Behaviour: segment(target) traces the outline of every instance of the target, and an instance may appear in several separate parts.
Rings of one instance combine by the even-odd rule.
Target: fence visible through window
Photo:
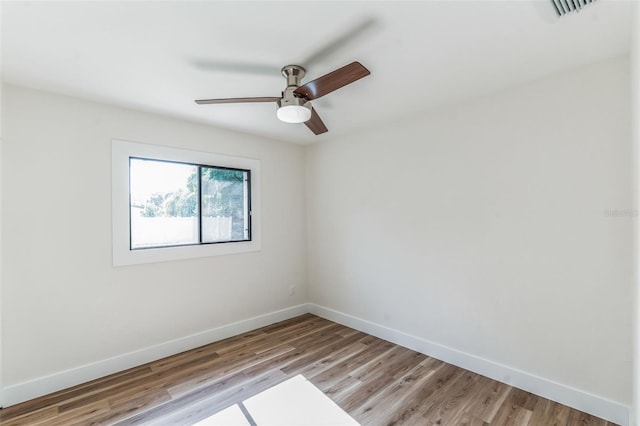
[[[250,171],[246,170],[141,158],[130,158],[129,166],[130,178],[130,250],[188,245],[230,242],[251,240],[250,201]]]

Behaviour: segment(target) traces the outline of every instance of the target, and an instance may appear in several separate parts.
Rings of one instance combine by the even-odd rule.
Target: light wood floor
[[[0,425],[143,424],[192,424],[298,374],[302,374],[363,425],[560,425],[613,425],[605,421],[363,333],[312,315],[298,317],[119,373],[21,404],[0,410]]]

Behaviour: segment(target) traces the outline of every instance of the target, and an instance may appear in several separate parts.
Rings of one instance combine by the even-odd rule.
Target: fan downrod
[[[282,75],[287,79],[287,87],[300,87],[301,79],[305,76],[306,72],[305,68],[301,66],[297,65],[285,65],[281,70]]]

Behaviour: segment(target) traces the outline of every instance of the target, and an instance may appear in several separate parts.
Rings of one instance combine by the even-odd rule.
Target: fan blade
[[[280,97],[251,97],[247,98],[232,98],[214,99],[210,99],[194,100],[198,104],[217,104],[240,103],[265,102],[276,102],[280,100]]]
[[[368,17],[333,39],[311,54],[304,60],[300,64],[309,69],[312,65],[320,62],[336,51],[344,47],[353,40],[373,27],[375,27],[377,23],[373,17]]]
[[[370,71],[358,62],[354,62],[350,64],[329,73],[317,79],[307,83],[297,88],[293,93],[309,100],[317,99],[340,88],[356,81],[371,74]]]
[[[313,107],[312,108],[312,114],[310,119],[304,123],[315,135],[318,135],[327,132],[328,130],[323,122]]]

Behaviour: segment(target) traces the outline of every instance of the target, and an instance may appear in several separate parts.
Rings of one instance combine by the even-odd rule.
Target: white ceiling
[[[15,84],[135,109],[150,111],[230,129],[298,143],[310,143],[387,122],[403,115],[486,94],[558,71],[629,52],[632,1],[600,0],[579,12],[558,19],[549,0],[475,1],[451,1],[375,2],[364,1],[232,2],[155,1],[131,2],[99,1],[2,2],[2,80]],[[330,132],[316,137],[302,124],[284,124],[275,117],[275,104],[195,105],[194,98],[278,96],[286,84],[278,69],[286,64],[304,62],[307,57],[345,34],[355,34],[354,28],[370,19],[374,24],[309,66],[306,82],[357,59],[370,70],[372,75],[313,102]],[[198,61],[234,64],[262,64],[274,67],[273,75],[203,68]]]

